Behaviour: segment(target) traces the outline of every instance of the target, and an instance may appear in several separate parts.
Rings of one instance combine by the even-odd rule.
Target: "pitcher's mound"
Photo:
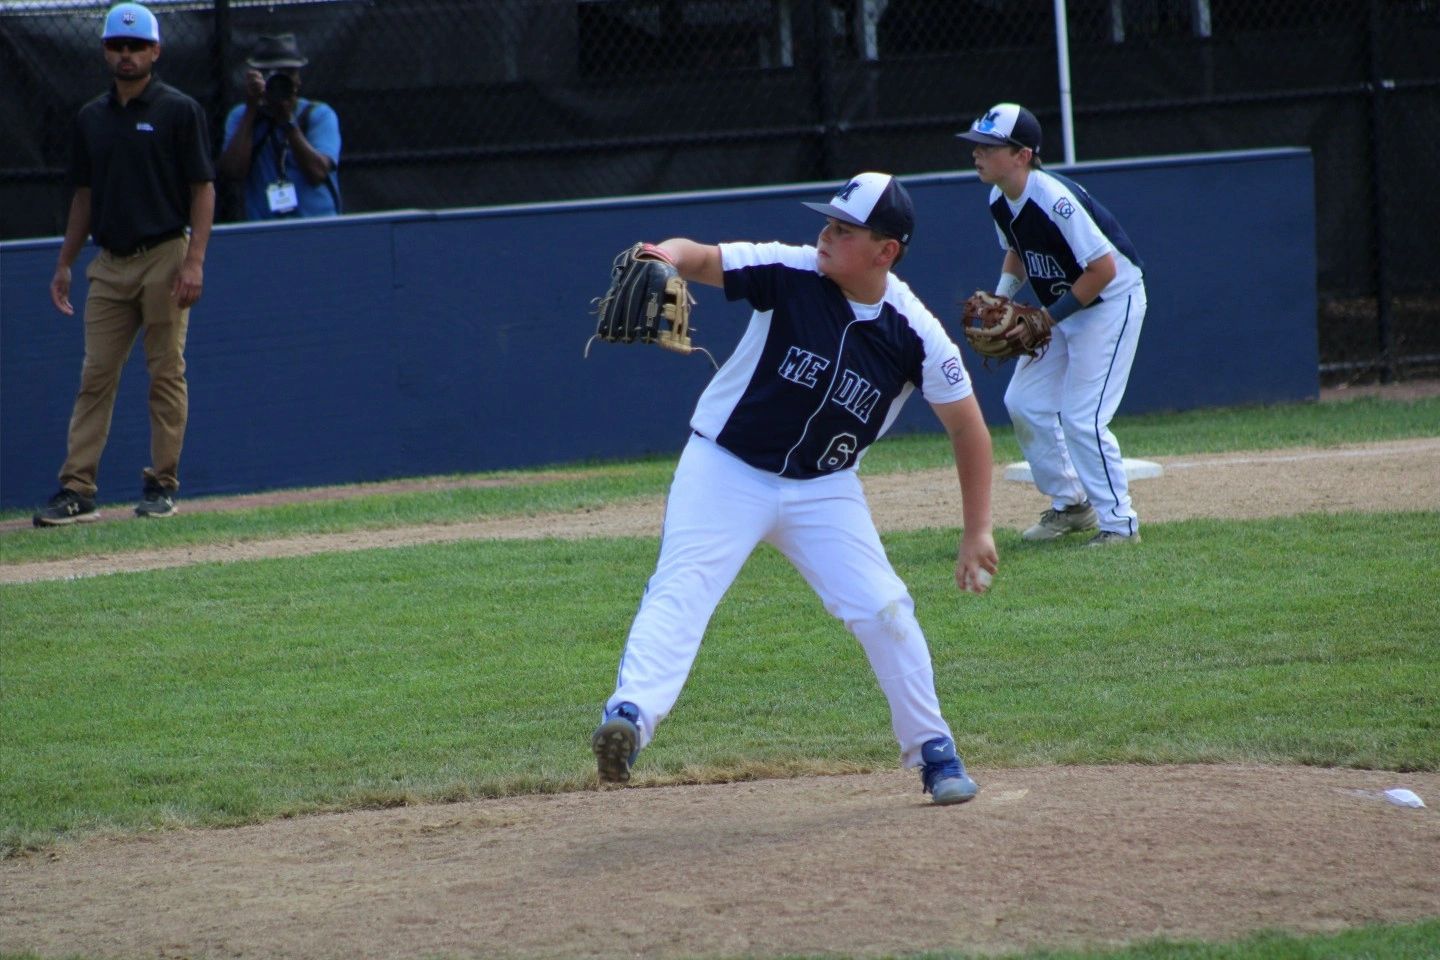
[[[1269,927],[1304,932],[1435,916],[1440,898],[1434,855],[1440,848],[1440,775],[1231,765],[974,770],[983,792],[962,806],[933,807],[909,772],[679,787],[622,789],[313,817],[224,831],[188,831],[59,846],[54,853],[0,863],[7,908],[0,918],[0,949],[88,955],[342,958],[421,957],[713,957],[832,954],[854,957],[941,950],[988,952],[1114,944],[1156,938],[1231,938]],[[1410,788],[1432,806],[1414,810],[1385,801],[1384,789]]]

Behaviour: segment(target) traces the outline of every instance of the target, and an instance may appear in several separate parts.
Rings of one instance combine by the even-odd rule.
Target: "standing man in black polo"
[[[141,517],[173,516],[180,455],[189,414],[184,354],[190,309],[203,290],[203,264],[212,226],[215,200],[214,176],[204,111],[196,101],[161,81],[152,69],[161,52],[158,21],[144,5],[126,2],[113,7],[106,16],[102,37],[104,56],[115,80],[111,89],[82,107],[77,118],[69,177],[75,190],[50,292],[57,310],[71,316],[71,267],[90,234],[101,249],[86,269],[85,356],[69,429],[67,455],[59,475],[61,489],[34,517],[35,526],[55,526],[96,519],[97,472],[109,431],[121,373],[137,337],[142,334],[150,381],[151,465],[143,470],[142,498],[134,512]]]

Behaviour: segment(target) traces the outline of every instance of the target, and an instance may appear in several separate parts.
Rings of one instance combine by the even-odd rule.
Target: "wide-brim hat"
[[[261,36],[247,62],[249,66],[259,69],[292,68],[304,67],[309,60],[301,54],[294,33],[285,33],[272,36]]]
[[[805,206],[824,215],[846,223],[867,228],[894,238],[908,246],[914,229],[914,207],[908,192],[892,175],[875,172],[859,173],[841,187],[829,203],[803,202]]]
[[[975,120],[968,130],[956,135],[961,140],[988,146],[1006,145],[1029,148],[1037,154],[1041,151],[1041,128],[1039,122],[1029,110],[1016,103],[1001,103],[995,105]]]

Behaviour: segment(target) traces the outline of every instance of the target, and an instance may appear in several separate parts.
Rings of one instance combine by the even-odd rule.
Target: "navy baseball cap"
[[[101,40],[119,39],[123,38],[138,39],[154,43],[160,43],[160,36],[157,19],[148,9],[140,4],[127,2],[118,4],[108,12]]]
[[[1037,154],[1041,151],[1041,125],[1030,111],[1017,103],[1000,103],[992,107],[974,121],[968,130],[956,135],[960,139],[987,146],[1006,145],[1029,148]]]
[[[826,216],[850,224],[867,228],[894,238],[908,246],[914,227],[914,209],[910,196],[901,183],[888,173],[866,172],[857,175],[840,188],[829,203],[803,202],[805,206]]]

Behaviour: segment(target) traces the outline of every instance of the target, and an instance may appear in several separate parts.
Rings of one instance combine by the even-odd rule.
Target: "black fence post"
[[[210,115],[214,149],[218,153],[223,138],[229,80],[229,66],[232,47],[230,7],[229,0],[214,0],[212,54],[214,91],[210,106]]]
[[[1374,279],[1377,303],[1377,331],[1380,349],[1380,382],[1387,383],[1393,382],[1396,363],[1392,307],[1388,265],[1387,222],[1382,159],[1384,155],[1382,113],[1386,91],[1394,88],[1394,82],[1382,76],[1380,48],[1381,0],[1370,0],[1369,8],[1367,50],[1370,100],[1369,107],[1370,135],[1370,169],[1375,255]]]
[[[233,48],[231,9],[229,0],[214,0],[213,13],[212,61],[214,90],[210,108],[212,148],[217,161],[223,147],[231,80],[230,67]],[[216,193],[216,223],[239,219],[230,186],[217,170]]]
[[[837,126],[834,85],[834,50],[832,16],[829,0],[812,0],[811,11],[813,28],[810,32],[814,45],[814,52],[817,118],[819,122],[820,140],[818,147],[819,179],[827,180],[836,178],[835,141]]]

